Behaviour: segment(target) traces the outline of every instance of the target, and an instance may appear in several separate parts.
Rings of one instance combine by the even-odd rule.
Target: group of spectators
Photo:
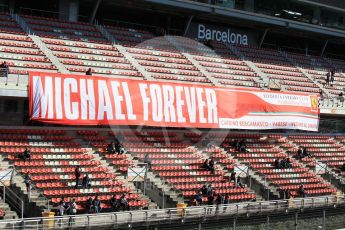
[[[71,198],[69,202],[66,202],[64,197],[62,197],[57,207],[57,211],[56,215],[58,215],[62,216],[66,214],[69,215],[73,215],[77,214],[77,205],[74,198]]]
[[[241,139],[240,141],[237,139],[235,139],[231,144],[231,146],[235,148],[238,151],[243,152],[247,152],[246,141],[245,139]]]
[[[215,168],[214,164],[215,164],[213,159],[206,159],[201,167],[209,171],[213,174],[215,174]]]
[[[24,161],[25,162],[27,160],[29,160],[30,162],[31,158],[31,153],[30,149],[26,148],[23,152],[18,154],[17,158],[18,158]]]
[[[236,175],[237,173],[233,171],[232,173],[231,171],[230,178],[230,182],[232,182],[233,181],[235,185],[235,187],[237,187],[244,188],[244,184],[243,184],[240,176],[236,177]]]
[[[205,185],[198,191],[193,199],[192,204],[198,206],[204,205],[203,204],[203,197],[207,197],[207,201],[206,204],[209,205],[217,204],[218,205],[225,204],[229,204],[230,202],[230,196],[228,195],[223,196],[222,194],[216,194],[216,193],[213,189],[212,185],[210,184],[207,186]]]
[[[124,148],[120,143],[119,141],[114,141],[116,142],[112,142],[109,144],[108,145],[106,149],[107,153],[115,154],[115,153],[119,154],[123,154],[125,152]]]
[[[325,82],[326,80],[326,85],[330,85],[334,83],[334,79],[335,71],[333,68],[331,71],[327,72]]]
[[[309,152],[307,148],[305,147],[299,146],[299,149],[298,147],[296,158],[299,159],[303,159],[305,157],[311,158],[312,156]]]
[[[277,169],[287,169],[292,168],[292,164],[290,158],[284,158],[280,160],[279,158],[275,160],[274,163],[274,167]]]
[[[292,193],[290,189],[286,188],[288,189],[281,189],[279,190],[280,198],[281,199],[290,199],[292,197]],[[297,191],[297,195],[303,197],[304,199],[307,195],[305,191],[304,185],[302,184],[298,187]]]
[[[79,186],[80,179],[81,175],[81,170],[79,165],[77,165],[74,172],[75,176],[75,188],[78,188]],[[91,186],[91,181],[89,176],[88,173],[85,173],[84,178],[83,176],[81,183],[82,181],[82,188],[90,188]]]

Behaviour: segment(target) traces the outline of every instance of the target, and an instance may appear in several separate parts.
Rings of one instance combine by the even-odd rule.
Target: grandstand
[[[277,5],[275,1],[264,0],[192,1],[110,1],[58,0],[50,5],[42,1],[29,5],[22,1],[0,1],[0,92],[0,110],[2,115],[0,131],[0,229],[12,229],[97,228],[101,229],[144,228],[219,229],[231,225],[233,229],[257,226],[281,229],[334,229],[344,227],[345,141],[343,118],[345,114],[344,94],[345,76],[344,40],[345,34],[345,6],[328,1],[306,1],[290,0],[289,4]],[[307,148],[304,157],[298,155],[301,148]],[[93,200],[97,196],[100,201],[99,210]],[[80,183],[87,174],[90,183]],[[203,190],[204,185],[211,186],[213,190]]]

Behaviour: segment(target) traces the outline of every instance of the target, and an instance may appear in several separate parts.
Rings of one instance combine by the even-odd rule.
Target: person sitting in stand
[[[280,160],[278,157],[274,162],[274,167],[277,169],[281,168],[280,167]]]
[[[209,165],[209,169],[212,174],[215,174],[214,162],[212,158],[209,162],[208,167]]]
[[[122,148],[121,144],[118,142],[116,142],[115,145],[115,152],[118,154],[123,154],[123,152],[121,152],[121,148]]]
[[[2,78],[3,77],[7,77],[9,70],[9,68],[6,62],[7,61],[3,61],[0,65],[0,70]]]
[[[238,176],[237,180],[237,184],[240,188],[244,188],[244,186],[241,180],[240,176]]]
[[[89,214],[92,213],[93,213],[93,201],[92,197],[89,197],[89,198],[86,203],[87,209]]]
[[[90,68],[86,71],[85,75],[91,76],[92,74],[92,69]]]
[[[304,185],[302,184],[301,183],[300,188],[299,186],[297,193],[298,191],[298,194],[304,198],[306,197],[305,188],[304,190]]]
[[[73,215],[77,214],[77,205],[74,198],[72,198],[69,203],[69,206],[68,211],[69,215]]]
[[[80,166],[78,164],[75,169],[74,176],[75,174],[75,187],[76,189],[79,185],[79,181],[81,174],[80,170]]]
[[[235,184],[236,182],[236,172],[232,171],[234,172],[231,172],[230,178],[230,182],[234,181]]]
[[[92,203],[94,211],[96,213],[102,212],[101,211],[101,202],[98,197],[98,195],[96,195],[94,200],[93,201],[93,205]]]
[[[210,196],[213,195],[213,189],[211,184],[209,184],[207,188],[206,195],[206,196]]]
[[[325,81],[327,86],[328,85],[330,84],[330,72],[327,72]]]
[[[31,182],[31,177],[29,173],[25,175],[24,180],[24,184],[25,182],[27,192],[29,193],[29,192],[31,188],[31,184],[32,180]]]
[[[291,192],[288,187],[285,191],[285,199],[290,199],[291,197]]]
[[[111,209],[114,213],[115,212],[119,211],[119,203],[117,199],[115,194],[111,197],[110,202]]]
[[[24,156],[24,162],[26,158],[27,159],[30,161],[31,159],[31,151],[27,148],[26,148],[23,154]]]
[[[281,169],[285,169],[286,167],[286,158],[284,157],[280,162],[280,167]]]
[[[238,143],[240,142],[236,139],[234,139],[234,140],[231,144],[232,147],[237,148],[238,148]]]
[[[330,73],[330,81],[333,85],[334,81],[335,76],[333,75],[335,75],[335,71],[332,69]]]
[[[202,166],[200,167],[205,169],[208,170],[209,170],[209,160],[207,159],[206,158]]]
[[[338,96],[338,100],[341,102],[344,102],[344,99],[342,91]]]
[[[106,148],[107,152],[108,153],[114,153],[115,151],[113,142],[111,142],[111,143],[107,145],[107,150]]]
[[[82,180],[82,187],[85,188],[90,188],[91,186],[90,178],[89,177],[87,173],[86,173]]]
[[[200,193],[201,192],[203,196],[207,196],[207,189],[206,185],[202,185],[204,186],[200,189]]]
[[[306,147],[304,147],[303,150],[303,156],[306,157],[311,158],[312,156],[311,155]]]
[[[123,211],[127,211],[125,210],[129,211],[129,207],[128,202],[126,198],[125,194],[122,194],[120,200],[120,207],[121,207]]]
[[[219,193],[218,195],[217,193],[216,200],[216,204],[218,205],[222,205],[224,202],[224,196],[223,196]]]
[[[289,156],[287,159],[286,157],[286,161],[285,165],[286,163],[286,168],[291,169],[292,167],[291,161]]]
[[[299,159],[303,159],[303,151],[301,146],[300,146],[297,151],[297,158]]]
[[[195,199],[194,197],[196,204],[196,206],[201,206],[202,204],[202,197],[203,197],[201,192],[199,192],[195,195]]]

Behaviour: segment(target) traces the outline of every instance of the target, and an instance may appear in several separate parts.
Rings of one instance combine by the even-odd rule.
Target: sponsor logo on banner
[[[65,74],[31,72],[30,77],[29,88],[30,116],[32,120],[51,123],[73,125],[136,125],[174,127],[242,129],[298,129],[312,131],[318,131],[319,109],[310,102],[311,94],[295,93],[289,93],[239,88],[227,88],[193,84],[186,84],[174,82],[162,82],[102,77]]]
[[[313,111],[317,111],[318,109],[318,97],[316,96],[310,96],[311,104],[311,108]]]

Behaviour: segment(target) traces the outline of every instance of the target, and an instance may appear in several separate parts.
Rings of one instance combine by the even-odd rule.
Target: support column
[[[244,9],[245,11],[254,12],[254,0],[245,0],[244,5]]]
[[[17,1],[13,0],[9,0],[8,5],[9,5],[9,9],[13,12],[15,12],[15,2]]]
[[[315,7],[313,10],[313,16],[312,23],[315,24],[319,24],[320,22],[321,16],[321,12],[320,7]]]
[[[59,0],[59,18],[63,20],[67,20],[76,22],[77,20],[78,22],[79,8],[79,0]]]

